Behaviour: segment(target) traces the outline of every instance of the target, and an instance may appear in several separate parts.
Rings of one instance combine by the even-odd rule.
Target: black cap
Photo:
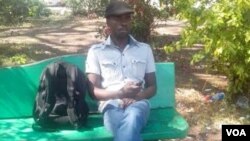
[[[114,0],[113,2],[112,0],[106,8],[105,13],[105,17],[111,16],[114,15],[119,15],[128,13],[132,14],[133,13],[133,9],[125,2],[117,0]]]

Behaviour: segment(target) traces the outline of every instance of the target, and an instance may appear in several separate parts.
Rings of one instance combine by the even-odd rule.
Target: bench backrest
[[[76,65],[84,71],[84,66],[85,56],[78,54],[73,55],[66,55],[52,58],[36,62],[31,64],[9,67],[0,68],[0,119],[6,118],[10,118],[29,117],[32,115],[32,110],[37,90],[39,83],[40,76],[44,68],[50,63],[57,61],[64,61],[72,63]],[[152,108],[156,108],[173,107],[175,106],[175,98],[174,94],[175,84],[175,80],[174,63],[156,63],[156,67],[157,71],[156,72],[158,89],[157,90],[157,94],[152,98],[150,100]],[[91,110],[97,110],[97,102],[93,100],[90,97],[86,97]]]

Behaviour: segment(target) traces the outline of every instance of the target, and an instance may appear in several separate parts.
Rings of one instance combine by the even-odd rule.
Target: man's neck
[[[128,36],[124,38],[116,38],[118,37],[111,36],[112,42],[122,50],[125,48],[129,41],[129,36]]]

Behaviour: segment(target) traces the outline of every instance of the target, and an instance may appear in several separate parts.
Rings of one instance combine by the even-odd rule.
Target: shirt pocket
[[[146,61],[145,60],[137,59],[132,59],[131,65],[132,63],[132,69],[133,77],[143,79],[145,74],[146,65]]]
[[[102,76],[110,76],[114,74],[116,72],[118,64],[114,61],[102,61],[101,64],[101,70]]]

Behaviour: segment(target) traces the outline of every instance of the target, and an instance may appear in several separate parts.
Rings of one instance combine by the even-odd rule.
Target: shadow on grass
[[[19,63],[22,64],[26,64],[30,63],[44,59],[54,57],[60,55],[68,54],[68,52],[64,51],[62,51],[59,49],[52,48],[43,44],[0,44],[0,50],[2,50],[0,53],[0,66],[8,66],[19,65],[17,61],[19,61],[14,59],[16,55],[17,56],[21,56],[20,60],[21,58],[25,59],[23,63]]]
[[[79,16],[78,19],[69,18],[55,19],[43,19],[39,20],[37,19],[32,21],[33,26],[15,27],[5,27],[0,29],[0,50],[1,48],[0,57],[0,66],[10,66],[29,63],[52,57],[68,54],[79,53],[87,54],[86,53],[89,47],[93,44],[99,42],[99,40],[93,37],[96,31],[95,26],[103,24],[102,20],[95,19],[95,21],[85,19],[79,19]],[[17,59],[23,59],[21,62]]]

